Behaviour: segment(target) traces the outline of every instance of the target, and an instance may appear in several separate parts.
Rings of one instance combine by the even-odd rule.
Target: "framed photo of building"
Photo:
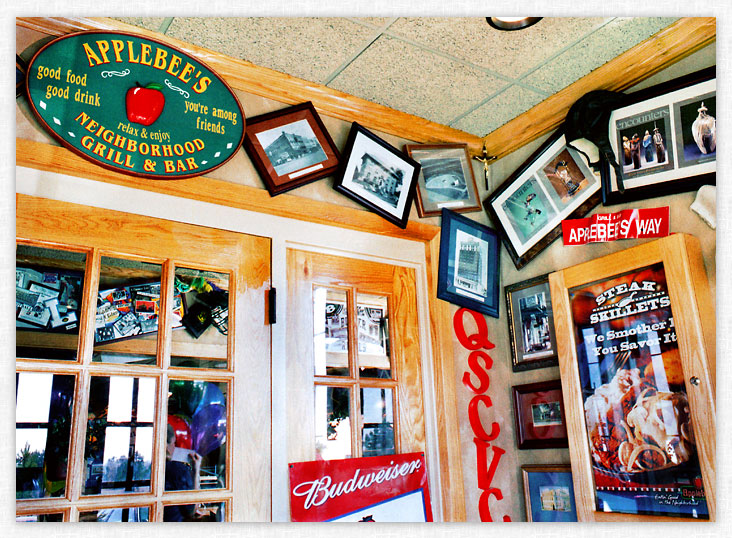
[[[560,379],[542,382],[513,386],[512,391],[514,405],[515,425],[518,449],[537,449],[567,447],[568,443],[567,431]]]
[[[244,145],[255,167],[262,178],[271,196],[277,195],[321,178],[333,173],[338,168],[340,156],[337,149],[312,103],[308,102],[248,119],[245,134]]]
[[[499,245],[497,233],[489,228],[468,218],[443,208],[438,278],[437,298],[495,317],[499,317]]]
[[[404,149],[408,155],[420,163],[421,169],[418,179],[416,192],[418,213],[420,217],[439,216],[443,207],[456,212],[469,212],[481,210],[477,187],[470,158],[465,144],[450,144],[426,145],[405,145]]]
[[[603,204],[610,205],[698,189],[702,184],[716,184],[716,148],[717,144],[716,121],[716,68],[712,67],[629,95],[630,104],[612,111],[609,127],[609,140],[617,159],[621,177],[619,182],[616,171],[611,165],[603,169]]]
[[[551,298],[548,279],[548,273],[535,278],[509,285],[504,288],[512,355],[512,366],[514,372],[558,365],[556,337],[555,333]]]
[[[528,522],[577,522],[577,515],[572,478],[571,466],[567,464],[556,464],[554,465],[525,465],[521,466],[523,480],[526,514]]]
[[[400,228],[406,227],[421,165],[354,121],[350,132],[334,188],[345,195],[375,212]]]
[[[601,181],[581,154],[567,146],[561,128],[551,137],[482,203],[499,231],[502,241],[517,269],[521,268],[561,235],[561,221],[568,218],[581,218],[601,201]]]

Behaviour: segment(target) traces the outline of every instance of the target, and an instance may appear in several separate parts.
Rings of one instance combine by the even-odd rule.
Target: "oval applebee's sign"
[[[131,34],[107,32],[83,32],[62,37],[47,44],[33,57],[27,71],[27,90],[32,109],[41,122],[69,149],[98,164],[128,174],[156,179],[174,179],[199,176],[222,165],[232,157],[241,146],[244,134],[245,120],[238,100],[227,84],[204,64],[179,50],[158,41]]]

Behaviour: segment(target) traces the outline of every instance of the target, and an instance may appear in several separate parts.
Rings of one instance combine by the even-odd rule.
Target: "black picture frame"
[[[483,205],[499,233],[503,243],[517,269],[521,269],[562,234],[561,224],[563,219],[580,218],[601,202],[601,180],[578,151],[567,146],[561,127],[547,140],[512,174],[484,200]]]
[[[402,229],[406,228],[414,196],[420,169],[420,164],[356,122],[353,122],[349,134],[336,178],[334,189],[378,214],[385,219]]]
[[[549,367],[558,365],[557,341],[554,326],[553,311],[548,277],[548,273],[530,279],[505,286],[504,291],[512,357],[512,370],[516,372]]]
[[[615,169],[606,162],[602,168],[602,187],[603,205],[613,205],[695,190],[706,184],[716,185],[716,65],[630,94],[625,105],[612,111],[608,127],[609,139],[622,174],[623,193],[618,185]],[[693,134],[694,116],[700,114],[702,108],[706,109],[705,113],[707,117],[702,123],[711,129],[708,117],[712,119],[713,137],[707,137],[707,144],[713,139],[713,151],[709,152],[710,146],[696,145]],[[650,130],[656,128],[662,144],[656,147],[656,130],[652,136]],[[627,138],[628,147],[621,151]]]
[[[441,237],[438,275],[437,298],[494,317],[499,318],[499,263],[500,247],[498,235],[493,229],[447,209],[442,209]],[[461,253],[467,254],[461,271],[460,261]]]
[[[514,410],[515,429],[518,449],[537,449],[560,448],[568,447],[567,424],[560,378],[515,386],[511,387]]]
[[[340,154],[331,137],[311,101],[300,104],[247,119],[246,131],[243,145],[271,196],[277,195],[333,174],[338,168],[340,161]],[[292,139],[296,142],[293,150]]]

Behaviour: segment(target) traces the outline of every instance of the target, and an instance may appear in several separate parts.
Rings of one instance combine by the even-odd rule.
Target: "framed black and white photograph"
[[[515,372],[558,365],[557,347],[551,298],[548,277],[548,273],[528,280],[509,285],[504,288],[512,356],[512,367]]]
[[[483,225],[447,209],[442,209],[442,219],[437,298],[498,318],[499,274],[498,270],[499,244],[498,237],[495,231]]]
[[[420,164],[360,125],[354,121],[348,138],[334,189],[377,213],[400,228],[406,228],[419,172]]]
[[[629,104],[612,112],[609,125],[609,138],[620,169],[621,182],[613,166],[603,168],[603,204],[611,205],[698,189],[702,184],[716,184],[716,69],[712,67],[707,69],[645,89],[629,95]]]
[[[265,183],[269,193],[273,196],[314,181],[333,173],[338,167],[340,154],[311,102],[301,104],[255,117],[247,120],[244,145],[255,167]]]
[[[404,149],[410,157],[420,163],[421,167],[417,185],[416,198],[418,213],[420,217],[439,216],[443,207],[456,212],[465,212],[480,211],[481,207],[476,183],[470,158],[465,144],[411,145],[404,145]]]
[[[600,202],[601,181],[581,154],[567,145],[560,128],[482,203],[496,226],[516,268],[521,268],[561,235],[561,222],[566,218],[581,218]]]

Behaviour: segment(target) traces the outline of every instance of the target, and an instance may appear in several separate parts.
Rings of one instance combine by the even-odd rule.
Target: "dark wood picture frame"
[[[500,246],[497,233],[486,226],[447,209],[442,209],[442,220],[438,275],[437,298],[494,317],[499,318],[499,264]],[[467,247],[474,252],[481,253],[478,257],[478,275],[471,275],[470,267],[466,267],[462,278],[457,252],[461,244],[465,245],[470,238],[475,238],[469,243],[477,243],[478,251],[471,244]],[[477,283],[475,277],[482,279]],[[474,253],[471,258],[475,259]]]
[[[349,134],[336,178],[335,190],[373,211],[402,229],[406,228],[420,170],[420,164],[356,122],[353,122]]]
[[[248,119],[244,141],[245,148],[271,196],[280,194],[330,175],[336,171],[340,162],[339,152],[311,101],[303,103]],[[299,147],[292,147],[292,138]],[[289,125],[291,130],[284,131]],[[293,150],[297,156],[293,158]],[[301,168],[295,168],[299,163]]]
[[[521,269],[562,234],[561,226],[562,220],[582,217],[601,202],[601,181],[580,153],[566,145],[561,127],[545,142],[482,203],[495,226],[516,268]],[[569,180],[559,181],[558,168],[567,171]],[[540,223],[533,232],[526,228],[528,222],[532,227],[537,219]],[[526,217],[519,214],[522,204]],[[522,242],[521,234],[525,235]]]
[[[440,215],[443,207],[459,213],[471,212],[482,210],[479,195],[467,144],[409,144],[404,146],[404,151],[421,165],[416,192],[417,209],[420,218]],[[428,180],[438,185],[427,186]],[[423,161],[432,161],[427,164]],[[461,187],[464,183],[464,189],[455,186]]]
[[[563,448],[568,446],[567,426],[560,378],[541,382],[512,386],[512,394],[517,442],[519,449]],[[550,404],[558,404],[559,410],[556,405]]]
[[[558,356],[548,273],[527,280],[505,286],[504,290],[512,358],[512,368],[514,372],[549,367],[558,365]],[[526,329],[522,315],[526,309],[531,326],[528,329],[534,337],[529,345],[534,345],[537,349],[527,350]],[[533,304],[522,304],[522,299],[529,299],[541,292],[544,296]],[[542,341],[537,343],[536,338]]]
[[[630,94],[626,104],[612,112],[608,128],[610,142],[616,154],[616,161],[621,168],[628,167],[623,176],[624,191],[620,193],[615,169],[606,162],[602,168],[602,193],[604,205],[613,205],[695,190],[706,184],[716,184],[716,121],[714,121],[715,150],[705,155],[700,145],[697,151],[693,138],[691,118],[703,108],[713,120],[716,116],[716,65]],[[665,147],[661,149],[666,165],[660,165],[651,130],[651,122],[656,128],[660,122],[660,131]],[[627,157],[621,149],[623,136],[631,137],[627,142],[632,146],[633,134],[638,134],[636,160],[633,160],[633,151],[629,148]],[[634,131],[649,131],[649,154],[644,149],[645,134]],[[625,119],[629,126],[619,130],[618,126]],[[658,163],[645,169],[649,162]],[[630,164],[625,164],[626,157],[631,159]],[[658,114],[659,119],[650,119]],[[633,171],[637,165],[638,172]]]
[[[527,522],[577,522],[576,504],[572,478],[571,464],[530,464],[521,466]],[[551,498],[542,499],[541,488],[537,492],[532,486],[532,474],[536,478],[544,478],[544,485],[551,489],[563,488],[565,494],[558,497],[554,495],[546,496]],[[552,505],[550,509],[546,509],[542,506],[537,506],[533,503],[537,500],[547,502]],[[534,511],[543,518],[539,519],[534,517]],[[534,479],[534,488],[538,485]],[[541,512],[548,512],[546,515]]]

